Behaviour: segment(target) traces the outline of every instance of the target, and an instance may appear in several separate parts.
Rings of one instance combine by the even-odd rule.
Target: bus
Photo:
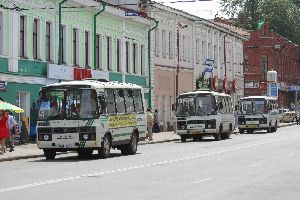
[[[265,96],[249,96],[240,99],[239,103],[238,114],[238,126],[240,134],[242,134],[246,131],[248,133],[252,133],[256,130],[267,130],[267,133],[276,132],[278,127],[279,119],[279,113],[278,109],[277,98],[273,97]]]
[[[138,141],[145,140],[146,130],[146,116],[144,106],[144,96],[142,87],[134,84],[125,83],[111,82],[104,80],[83,80],[77,81],[64,82],[43,86],[40,91],[38,120],[37,123],[37,147],[43,150],[46,159],[54,160],[57,152],[72,151],[77,151],[79,157],[90,157],[96,149],[100,158],[109,158],[111,148],[121,150],[122,155],[132,155],[136,153]]]
[[[210,135],[214,136],[215,140],[228,139],[233,130],[234,124],[233,106],[232,103],[231,96],[226,94],[211,91],[195,90],[197,91],[180,94],[177,99],[176,120],[176,130],[177,134],[181,137],[181,142],[186,142],[186,139],[191,138],[195,141],[202,140],[202,136]]]

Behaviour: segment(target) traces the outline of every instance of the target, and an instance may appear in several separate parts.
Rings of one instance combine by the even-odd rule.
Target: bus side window
[[[98,104],[99,114],[102,115],[104,114],[105,116],[106,112],[106,104],[105,97],[103,93],[100,93],[98,97]]]
[[[138,89],[134,89],[133,91],[134,105],[136,114],[137,113],[142,113],[144,112],[143,103],[141,91]]]
[[[124,95],[124,91],[123,89],[119,89],[114,92],[116,92],[115,95],[115,99],[117,107],[117,112],[120,113],[126,113],[125,102]]]
[[[126,89],[124,90],[125,94],[125,101],[126,109],[126,113],[134,113],[134,106],[133,91],[130,89]]]
[[[113,89],[106,89],[106,99],[107,113],[110,114],[116,114],[116,107],[114,91]]]

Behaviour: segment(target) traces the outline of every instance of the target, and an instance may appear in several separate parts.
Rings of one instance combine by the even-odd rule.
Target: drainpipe
[[[149,92],[148,107],[150,108],[152,107],[151,96],[152,87],[151,82],[151,61],[150,63],[151,59],[151,31],[152,31],[158,27],[159,21],[158,21],[153,18],[150,18],[155,21],[155,26],[153,27],[149,30],[148,31],[148,60],[149,76]]]
[[[95,70],[97,66],[96,65],[96,45],[97,47],[96,41],[97,43],[96,38],[96,32],[97,16],[99,15],[103,12],[105,11],[106,4],[103,2],[101,2],[102,6],[103,6],[102,10],[101,10],[97,13],[94,15],[94,28],[93,32],[94,48],[93,47],[94,54],[94,58],[93,62],[94,68]]]
[[[59,30],[58,45],[59,46],[58,53],[58,65],[60,65],[62,61],[61,60],[62,45],[61,42],[62,33],[61,26],[62,26],[61,23],[61,14],[62,4],[63,4],[67,1],[69,0],[64,0],[60,2],[59,5]]]

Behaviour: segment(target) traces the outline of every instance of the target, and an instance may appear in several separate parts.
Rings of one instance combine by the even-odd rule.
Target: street
[[[122,156],[118,151],[114,151],[111,158],[103,160],[95,158],[88,160],[79,160],[76,154],[67,154],[59,155],[55,161],[47,161],[43,158],[37,158],[4,162],[0,164],[0,191],[1,199],[52,199],[166,199],[273,199],[299,199],[300,193],[300,126],[294,126],[281,128],[275,133],[266,134],[265,130],[252,134],[232,135],[230,140],[215,141],[210,137],[198,142],[188,140],[185,144],[179,141],[148,145],[138,146],[138,154],[131,156]]]

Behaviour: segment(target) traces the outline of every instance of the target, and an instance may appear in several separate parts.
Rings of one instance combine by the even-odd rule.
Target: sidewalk
[[[0,162],[7,161],[9,161],[21,159],[35,158],[44,156],[43,151],[37,148],[36,144],[32,144],[30,143],[28,144],[18,145],[15,147],[15,151],[11,152],[7,152],[2,155],[0,155]],[[149,140],[139,142],[139,145],[153,144],[167,142],[180,140],[180,137],[177,135],[172,131],[170,132],[166,132],[154,133],[153,136],[153,141],[147,141]],[[283,127],[295,125],[295,123],[280,123],[278,128]],[[238,134],[237,128],[234,132],[234,134]],[[65,154],[63,153],[58,153],[58,155],[61,154]]]

